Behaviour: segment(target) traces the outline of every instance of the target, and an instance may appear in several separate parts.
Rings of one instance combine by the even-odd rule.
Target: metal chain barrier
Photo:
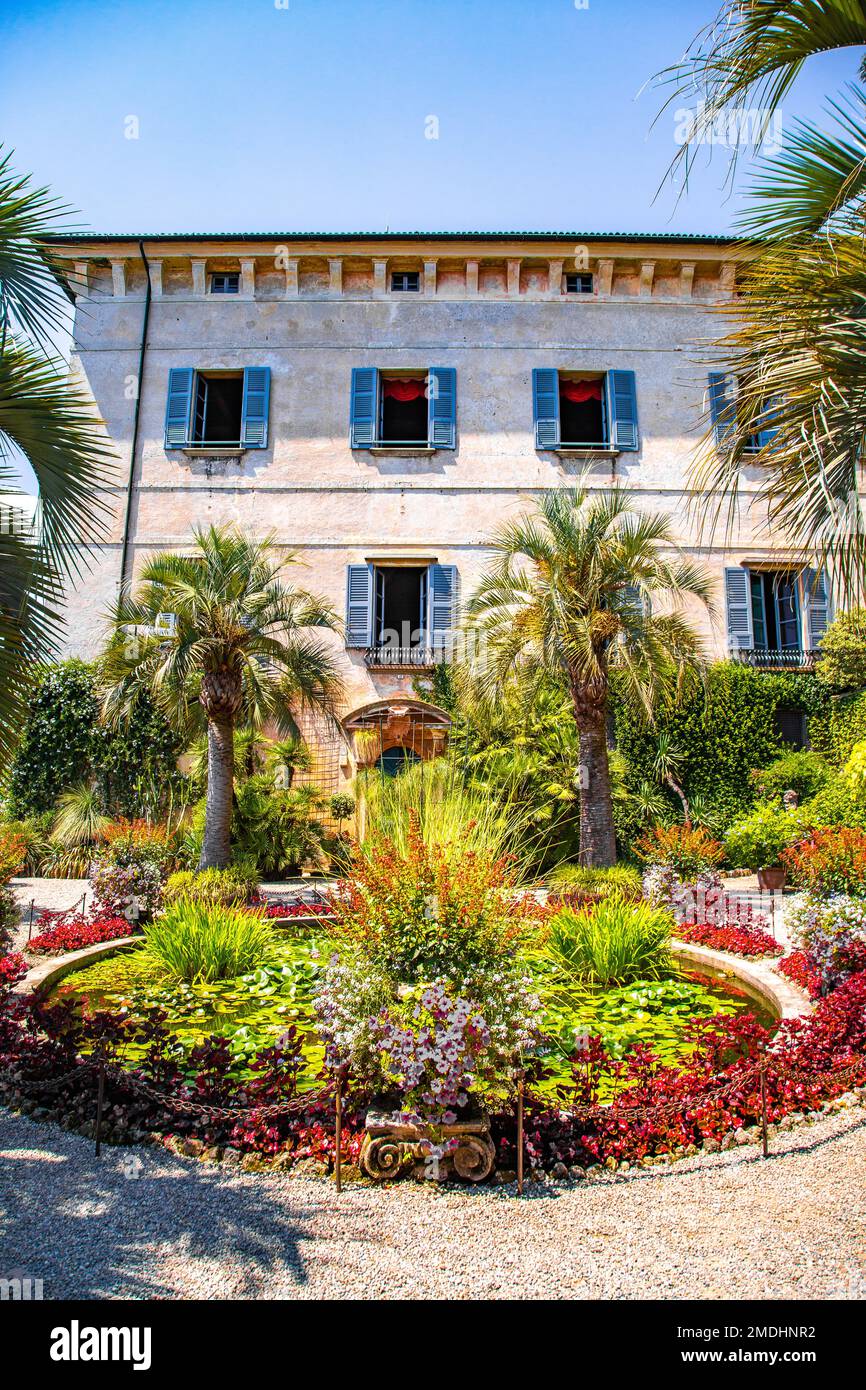
[[[767,1054],[728,1081],[696,1095],[660,1102],[630,1104],[627,1093],[609,1104],[563,1105],[557,1098],[527,1089],[522,1073],[517,1073],[517,1193],[522,1196],[525,1134],[524,1109],[526,1101],[577,1122],[624,1119],[631,1122],[685,1119],[749,1086],[757,1084],[763,1140],[763,1157],[768,1157],[767,1120],[767,1079],[810,1086],[837,1085],[866,1080],[866,1057],[841,1068],[810,1072],[776,1062]],[[341,1162],[344,1077],[338,1076],[335,1083],[268,1105],[218,1105],[167,1092],[136,1075],[97,1057],[80,1061],[73,1069],[57,1078],[18,1077],[15,1084],[52,1091],[95,1072],[98,1080],[95,1134],[96,1156],[100,1154],[105,1081],[145,1098],[170,1113],[207,1116],[212,1120],[228,1122],[251,1118],[267,1121],[299,1114],[315,1105],[327,1102],[335,1105],[335,1175],[337,1192],[342,1191]]]

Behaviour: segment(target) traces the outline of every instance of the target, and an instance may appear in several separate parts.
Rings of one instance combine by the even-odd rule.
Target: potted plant
[[[786,872],[782,859],[783,852],[804,834],[806,829],[803,814],[799,809],[775,803],[761,805],[731,825],[725,839],[725,849],[732,864],[757,872],[759,888],[763,891],[777,891],[785,887]]]

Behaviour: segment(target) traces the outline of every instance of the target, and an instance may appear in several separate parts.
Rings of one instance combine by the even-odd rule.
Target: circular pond
[[[164,1015],[169,1033],[186,1051],[214,1036],[226,1038],[240,1074],[257,1051],[272,1044],[292,1026],[302,1038],[305,1063],[301,1087],[313,1087],[323,1062],[323,1047],[317,1032],[314,998],[322,966],[330,951],[326,938],[303,931],[276,931],[272,961],[238,978],[211,983],[185,983],[175,980],[144,950],[136,949],[108,957],[64,977],[51,992],[50,1002],[70,1001],[89,1014],[104,1009],[135,1021],[157,1008]],[[593,990],[576,987],[566,993],[545,993],[543,981],[538,981],[543,999],[540,1052],[554,1083],[570,1076],[570,1057],[583,1039],[597,1035],[613,1058],[620,1058],[639,1043],[650,1049],[663,1065],[671,1065],[687,1056],[693,1046],[688,1037],[691,1020],[750,1012],[768,1029],[778,1022],[768,1005],[732,978],[677,965],[664,978]],[[130,1041],[125,1050],[126,1060],[133,1064],[146,1045]]]

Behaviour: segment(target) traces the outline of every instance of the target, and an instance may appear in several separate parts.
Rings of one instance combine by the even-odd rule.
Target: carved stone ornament
[[[429,1124],[413,1121],[393,1110],[372,1109],[368,1112],[360,1158],[360,1167],[367,1176],[376,1181],[392,1180],[409,1175],[422,1179],[441,1180],[455,1176],[466,1181],[481,1182],[491,1174],[495,1160],[495,1148],[491,1138],[489,1117],[483,1114],[468,1115],[452,1124]]]

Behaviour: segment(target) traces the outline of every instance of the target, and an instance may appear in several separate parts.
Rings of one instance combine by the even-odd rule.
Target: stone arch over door
[[[439,707],[411,697],[395,696],[363,705],[342,720],[357,770],[373,767],[387,751],[401,748],[424,761],[443,753],[446,746],[451,724],[450,716]]]

